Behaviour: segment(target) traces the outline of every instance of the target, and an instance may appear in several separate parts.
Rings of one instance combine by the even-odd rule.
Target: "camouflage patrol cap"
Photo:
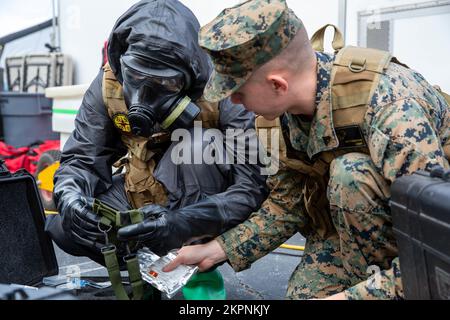
[[[211,57],[215,65],[215,69],[205,89],[204,98],[212,102],[217,102],[229,96],[239,89],[250,77],[256,68],[264,64],[273,58],[286,48],[302,26],[300,19],[289,9],[285,0],[251,0],[230,8],[226,9],[214,20],[201,29],[199,35],[199,42],[201,47],[206,50]]]

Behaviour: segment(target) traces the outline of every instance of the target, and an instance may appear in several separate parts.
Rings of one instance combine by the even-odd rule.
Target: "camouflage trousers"
[[[303,259],[292,275],[289,284],[287,295],[287,299],[298,299],[323,298],[343,291],[367,279],[373,272],[390,268],[391,262],[397,255],[397,247],[393,232],[391,215],[388,203],[390,196],[390,187],[388,183],[377,171],[369,155],[357,153],[350,153],[335,159],[330,166],[330,179],[326,193],[330,204],[329,214],[336,230],[335,234],[325,240],[316,234],[305,235],[307,239],[307,243]]]

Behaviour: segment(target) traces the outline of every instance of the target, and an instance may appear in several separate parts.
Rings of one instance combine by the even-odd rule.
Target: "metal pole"
[[[53,0],[56,1],[57,7],[57,33],[58,47],[58,51],[61,51],[61,15],[60,4],[60,0]]]
[[[347,0],[339,0],[339,22],[339,27],[343,34],[344,38],[344,43],[346,43],[346,39],[347,19]]]
[[[51,45],[55,48],[57,52],[60,51],[61,42],[60,25],[60,4],[59,0],[52,0],[53,15],[52,20],[52,24],[53,32],[52,41]]]
[[[53,29],[51,40],[51,45],[54,49],[56,46],[56,35],[57,37],[56,30],[56,7],[55,0],[52,0],[52,15],[53,13],[52,20],[52,31]]]

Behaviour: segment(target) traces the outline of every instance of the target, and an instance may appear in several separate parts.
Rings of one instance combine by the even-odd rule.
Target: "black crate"
[[[391,204],[394,228],[398,244],[402,279],[406,299],[437,299],[450,300],[450,172],[446,172],[442,169],[437,169],[431,173],[421,172],[398,179],[392,186],[392,199]]]

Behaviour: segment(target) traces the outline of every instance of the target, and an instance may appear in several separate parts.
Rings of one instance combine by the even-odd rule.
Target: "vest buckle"
[[[348,67],[351,72],[356,73],[360,73],[366,70],[367,68],[367,64],[366,59],[352,59],[352,61],[350,62]]]

